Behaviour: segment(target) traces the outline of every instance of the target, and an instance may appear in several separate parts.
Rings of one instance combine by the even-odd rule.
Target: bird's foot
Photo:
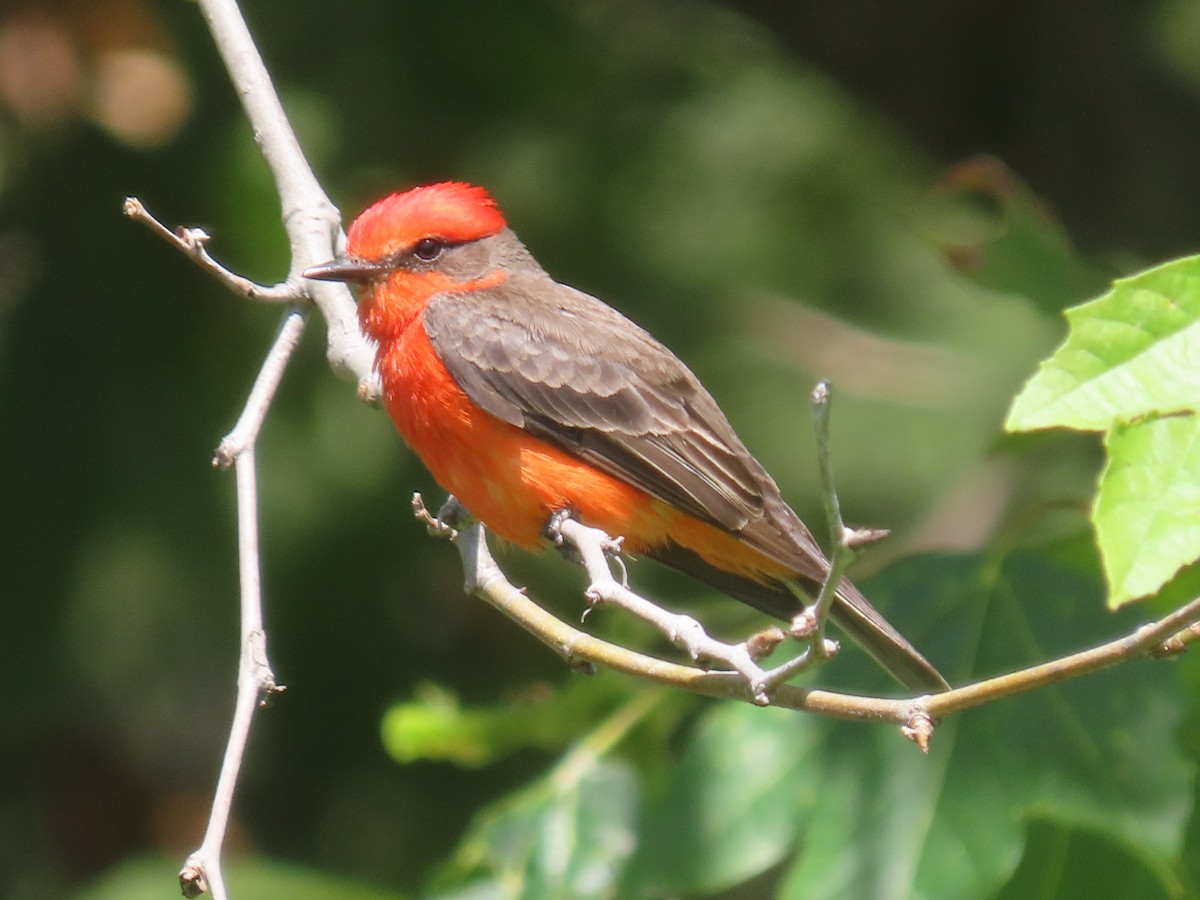
[[[448,496],[435,515],[429,512],[424,502],[422,495],[418,492],[413,494],[411,502],[414,516],[426,525],[428,532],[431,536],[447,538],[452,541],[458,537],[459,532],[475,524],[470,514],[453,495]]]

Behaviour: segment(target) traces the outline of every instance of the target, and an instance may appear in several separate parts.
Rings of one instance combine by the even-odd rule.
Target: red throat
[[[396,271],[379,283],[366,286],[362,291],[358,311],[360,324],[364,332],[380,345],[381,354],[385,345],[396,340],[408,329],[419,322],[420,313],[433,297],[443,293],[479,290],[493,287],[505,281],[504,272],[496,271],[482,278],[465,282],[456,282],[441,272],[420,273]]]

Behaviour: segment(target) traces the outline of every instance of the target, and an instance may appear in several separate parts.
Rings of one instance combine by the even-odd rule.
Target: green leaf
[[[624,686],[611,680],[578,678],[567,681],[564,688],[532,690],[524,697],[490,706],[463,708],[455,695],[442,687],[426,683],[417,687],[413,699],[395,704],[385,713],[380,730],[385,749],[398,762],[404,764],[421,759],[449,762],[466,767],[477,767],[489,764],[502,755],[523,747],[559,748],[589,728],[625,696]]]
[[[821,742],[824,759],[811,771],[813,804],[796,812],[804,820],[803,851],[785,883],[784,897],[868,896],[873,898],[994,896],[1022,859],[1028,825],[1034,819],[1096,832],[1143,861],[1170,892],[1179,888],[1174,871],[1190,806],[1192,773],[1176,745],[1181,709],[1176,672],[1169,664],[1138,662],[982,708],[941,723],[929,759],[923,759],[889,730],[837,724]],[[926,603],[948,610],[946,637],[953,647],[977,646],[972,668],[980,674],[1008,670],[1122,633],[1137,620],[1095,616],[1100,586],[1096,579],[1069,572],[1029,554],[1007,559],[998,569],[982,559],[912,561],[879,578],[867,593],[888,605]],[[1104,883],[1093,882],[1092,895],[1106,895]],[[955,607],[952,597],[970,601]]]
[[[479,897],[574,898],[611,897],[616,879],[634,845],[633,827],[639,790],[631,770],[625,763],[594,758],[578,766],[572,753],[553,773],[484,810],[477,816],[455,854],[449,869],[438,878],[441,888],[429,894],[443,900]]]
[[[1062,346],[1040,368],[1014,402],[1005,426],[1012,431],[1065,427],[1086,430],[1105,430],[1118,420],[1198,409],[1200,394],[1200,257],[1187,257],[1115,282],[1109,293],[1066,312],[1071,332]]]
[[[1033,897],[1061,900],[1093,900],[1099,895],[1096,885],[1104,885],[1103,897],[1118,897],[1122,900],[1168,900],[1185,896],[1194,897],[1194,892],[1186,894],[1164,883],[1157,872],[1125,847],[1087,830],[1053,825],[1036,820],[1029,829],[1025,856],[1018,870],[996,900],[1026,900]]]
[[[674,893],[705,893],[732,886],[776,864],[794,847],[800,825],[796,811],[811,803],[812,779],[806,775],[812,768],[820,734],[809,717],[778,709],[760,709],[738,704],[720,704],[702,718],[665,793],[648,812],[639,831],[639,843],[626,877],[625,892],[631,895],[659,896]]]
[[[644,690],[611,714],[592,733],[568,752],[549,774],[478,813],[450,863],[436,878],[432,895],[441,898],[511,897],[528,898],[587,898],[612,896],[615,884],[635,844],[634,829],[639,793],[636,777],[628,764],[606,758],[609,751],[659,704],[666,692]]]
[[[1142,660],[952,717],[938,725],[930,756],[923,756],[892,727],[835,722],[788,711],[714,702],[696,721],[675,764],[638,812],[640,789],[632,768],[603,756],[642,713],[619,712],[603,727],[564,758],[551,773],[482,812],[434,887],[438,898],[703,896],[781,872],[780,897],[993,898],[1019,873],[1021,883],[1049,878],[1052,859],[1026,850],[1031,834],[1066,834],[1080,895],[1105,896],[1113,867],[1087,863],[1088,852],[1137,860],[1137,883],[1171,896],[1180,890],[1178,862],[1193,795],[1192,770],[1177,746],[1182,712],[1178,665]],[[1073,542],[1000,560],[982,556],[923,558],[894,567],[866,587],[869,597],[896,620],[956,683],[1018,668],[1130,632],[1141,620],[1128,611],[1101,613],[1102,583],[1091,542]],[[838,681],[877,670],[849,647],[822,675]],[[647,691],[643,712],[665,695]]]
[[[434,685],[422,684],[417,687],[413,700],[393,705],[384,716],[381,731],[385,747],[394,760],[402,764],[421,759],[441,760],[467,767],[483,766],[508,747],[508,730],[503,720],[489,710],[463,711],[453,693]]]
[[[620,897],[710,894],[763,874],[800,848],[779,892],[784,898],[994,897],[1019,867],[1032,821],[1087,831],[1138,860],[1167,893],[1179,888],[1175,870],[1191,800],[1191,770],[1177,748],[1176,732],[1182,715],[1176,666],[1138,662],[953,717],[938,725],[930,756],[923,756],[893,728],[831,722],[798,713],[716,704],[699,721],[666,788],[648,800]],[[1070,568],[1027,553],[998,564],[984,557],[924,558],[895,567],[866,587],[873,601],[889,611],[926,611],[926,628],[904,626],[955,681],[1023,667],[1131,630],[1137,619],[1098,613],[1101,587],[1095,565]],[[840,677],[864,661],[849,648],[837,662]],[[1087,883],[1094,895],[1105,895],[1103,882]]]
[[[1108,463],[1100,479],[1093,515],[1109,588],[1109,604],[1114,607],[1155,593],[1182,568],[1200,556],[1200,415],[1181,415],[1116,426],[1106,436]]]

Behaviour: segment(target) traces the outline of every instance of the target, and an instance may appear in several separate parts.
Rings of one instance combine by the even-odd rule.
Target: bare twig
[[[627,586],[613,578],[607,555],[619,549],[619,542],[601,530],[587,527],[572,518],[556,517],[555,531],[578,551],[591,582],[585,595],[592,604],[606,603],[623,609],[652,624],[693,659],[724,663],[744,678],[754,702],[760,705],[768,705],[767,684],[768,674],[757,664],[746,644],[728,644],[711,638],[700,623],[693,617],[670,612],[631,591]]]
[[[1193,623],[1165,640],[1160,646],[1152,651],[1154,656],[1162,658],[1172,657],[1185,652],[1190,644],[1200,639],[1200,623]]]
[[[846,570],[856,557],[858,547],[886,536],[888,532],[879,530],[861,531],[846,528],[842,518],[833,470],[829,421],[831,402],[831,385],[823,379],[815,387],[810,396],[818,465],[821,479],[823,503],[831,541],[829,570],[816,597],[793,618],[790,630],[792,636],[809,640],[810,650],[792,662],[796,671],[779,673],[782,680],[792,677],[802,668],[816,663],[836,652],[837,644],[826,640],[825,631],[829,611]]]
[[[272,693],[284,690],[275,680],[267,659],[261,600],[261,583],[258,538],[256,469],[254,449],[249,445],[237,456],[235,466],[237,487],[241,602],[241,641],[234,717],[204,838],[199,848],[190,855],[178,876],[184,896],[195,897],[210,889],[215,900],[226,900],[221,865],[221,854],[238,777],[255,710]]]
[[[756,702],[746,677],[734,672],[705,671],[696,667],[669,662],[598,639],[559,619],[543,609],[523,591],[510,583],[489,552],[483,527],[474,523],[455,534],[454,542],[464,565],[465,589],[489,603],[552,649],[573,667],[581,663],[598,665],[704,695]],[[844,718],[907,723],[912,716],[921,712],[919,705],[908,699],[888,700],[811,690],[783,684],[769,698],[771,704]],[[415,496],[414,505],[422,519],[423,504]]]
[[[378,397],[378,386],[373,373],[374,349],[358,328],[356,306],[347,286],[330,282],[310,282],[299,277],[304,268],[329,260],[341,239],[340,220],[337,209],[322,190],[302,152],[273,87],[272,82],[238,8],[236,0],[199,0],[200,6],[276,184],[281,205],[282,218],[291,246],[290,270],[287,283],[316,304],[327,324],[327,359],[335,372],[358,381],[360,396],[371,401]]]
[[[928,697],[925,702],[928,713],[936,718],[1091,673],[1137,658],[1170,655],[1181,643],[1186,643],[1200,621],[1200,599],[1195,599],[1162,619],[1142,626],[1127,636],[1061,658]]]
[[[610,564],[619,561],[620,540],[611,537],[601,530],[588,527],[565,515],[554,517],[547,530],[551,538],[571,547],[588,574],[590,582],[584,594],[592,605],[607,603],[622,609],[652,624],[674,644],[684,650],[692,660],[723,664],[743,680],[753,702],[761,706],[770,704],[769,692],[812,663],[810,650],[774,669],[764,670],[757,662],[787,637],[779,628],[772,628],[753,634],[742,643],[730,644],[712,638],[697,619],[669,611],[630,590],[625,581],[613,577]],[[430,535],[456,541],[474,524],[469,513],[451,495],[435,515],[429,513],[418,492],[411,498],[414,515],[427,525]],[[481,584],[504,578],[485,548],[474,546],[482,537],[462,537],[470,548],[466,556],[474,562],[467,567],[465,588],[468,593],[478,593]],[[478,566],[487,577],[481,577],[471,566]],[[563,653],[573,665],[579,661]]]
[[[1053,685],[1137,658],[1175,651],[1180,643],[1195,639],[1200,621],[1200,598],[1175,612],[1124,637],[1043,664],[929,696],[896,699],[855,695],[780,684],[769,693],[768,702],[773,705],[844,719],[895,723],[924,750],[934,720],[991,702]],[[475,523],[453,537],[463,562],[466,590],[491,604],[575,666],[586,665],[602,666],[658,683],[710,696],[760,703],[750,681],[738,672],[705,671],[696,667],[668,662],[594,637],[556,618],[508,581],[488,551],[483,528]],[[414,509],[424,510],[419,497],[414,497]],[[449,528],[439,533],[449,538]]]
[[[817,597],[808,609],[814,624],[813,636],[814,643],[822,637],[829,610],[845,570],[856,555],[846,538],[846,529],[842,518],[833,470],[829,421],[830,415],[831,385],[823,379],[815,387],[810,397],[818,465],[822,487],[822,499],[825,510],[828,530],[832,540],[830,555],[830,570]]]
[[[232,465],[242,452],[255,444],[261,427],[287,365],[301,338],[305,324],[305,310],[293,306],[285,315],[272,345],[263,363],[240,416],[234,427],[221,441],[215,453],[213,465],[219,468],[227,468]]]
[[[123,210],[126,216],[147,226],[154,233],[176,248],[207,272],[215,277],[231,290],[249,299],[266,302],[297,302],[306,298],[297,283],[285,282],[271,286],[261,285],[231,271],[215,260],[208,252],[206,246],[211,237],[201,229],[182,227],[172,230],[162,223],[149,212],[138,198],[128,196],[124,203]]]
[[[290,271],[286,282],[265,288],[230,272],[214,260],[206,250],[207,235],[195,228],[173,232],[149,215],[140,202],[127,200],[125,213],[147,225],[236,292],[253,299],[292,302],[308,299],[316,303],[327,323],[327,357],[334,371],[357,379],[359,397],[372,402],[380,395],[373,369],[374,349],[358,329],[355,303],[344,285],[304,281],[301,271],[332,256],[341,237],[339,215],[318,184],[299,147],[235,0],[198,0],[276,182],[284,225],[291,245]],[[222,467],[235,466],[237,484],[242,626],[237,695],[234,717],[205,836],[180,873],[181,888],[188,897],[210,890],[218,900],[226,900],[220,857],[241,762],[256,707],[267,694],[279,690],[268,663],[262,622],[254,445],[270,403],[304,328],[304,312],[295,306],[287,312],[235,428],[222,441],[213,463]]]
[[[766,674],[764,685],[767,691],[773,690],[778,686],[791,680],[804,671],[832,658],[838,652],[839,646],[838,642],[823,636],[818,640],[815,636],[809,636],[805,641],[805,649],[795,657],[770,670]]]
[[[577,551],[591,581],[585,595],[592,604],[607,603],[619,607],[652,624],[674,644],[687,652],[692,660],[722,663],[745,679],[753,702],[759,705],[769,705],[769,692],[836,651],[836,643],[822,638],[822,652],[814,654],[811,639],[806,639],[806,649],[797,656],[770,670],[761,668],[757,662],[785,636],[776,629],[755,633],[741,643],[732,644],[713,639],[696,618],[669,611],[630,590],[627,584],[612,577],[609,562],[619,550],[620,542],[598,529],[590,528],[571,518],[559,516],[552,525],[552,538],[557,534]]]
[[[189,856],[178,876],[184,896],[195,897],[211,889],[216,900],[224,900],[225,891],[221,869],[221,852],[241,763],[256,709],[265,696],[284,689],[276,683],[268,662],[262,613],[257,504],[255,446],[261,426],[287,364],[304,330],[304,311],[293,306],[285,316],[236,425],[219,445],[213,463],[222,469],[234,464],[237,487],[238,533],[241,612],[241,644],[234,715],[206,832],[201,846]]]

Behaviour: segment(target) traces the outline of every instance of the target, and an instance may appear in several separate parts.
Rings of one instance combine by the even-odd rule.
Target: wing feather
[[[428,304],[422,321],[428,337],[454,379],[476,404],[499,418],[540,437],[696,517],[737,534],[765,554],[809,577],[822,578],[825,562],[811,535],[782,499],[773,480],[746,449],[711,396],[681,361],[640,327],[596,299],[538,274],[513,274],[498,288],[440,295]],[[530,302],[514,303],[513,296],[523,294]]]
[[[809,531],[782,498],[773,480],[742,444],[718,406],[684,364],[643,330],[598,300],[536,273],[511,275],[499,288],[436,296],[425,308],[423,322],[427,335],[453,378],[476,404],[497,417],[575,455],[690,514],[738,536],[750,546],[790,568],[808,590],[825,578],[829,565]],[[899,679],[917,692],[938,691],[948,687],[939,674],[847,581],[842,582],[831,614],[836,622]],[[786,618],[799,608],[790,580],[760,583],[718,569],[688,549],[672,544],[655,552],[656,557],[770,614]],[[528,303],[513,303],[523,293]]]

